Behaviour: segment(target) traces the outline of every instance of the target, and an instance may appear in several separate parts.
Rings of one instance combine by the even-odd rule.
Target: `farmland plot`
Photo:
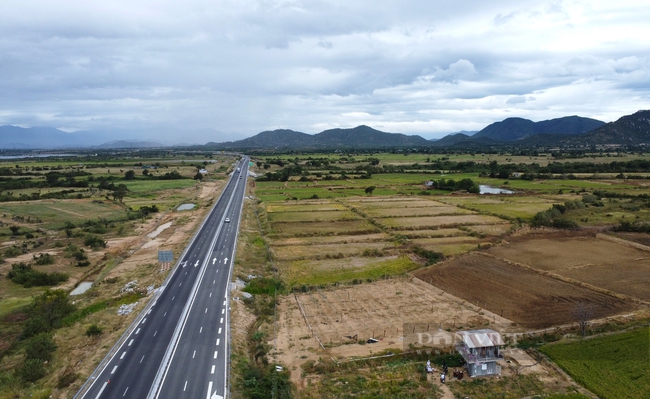
[[[575,312],[579,303],[586,303],[593,307],[594,318],[605,317],[636,309],[636,305],[578,286],[541,275],[533,271],[507,263],[507,262],[478,254],[470,254],[447,262],[414,272],[415,276],[455,295],[530,328],[542,328],[576,322]]]
[[[620,243],[593,237],[572,237],[570,238],[551,238],[519,241],[506,245],[492,248],[488,251],[499,258],[522,263],[541,270],[550,271],[556,274],[593,285],[611,291],[648,301],[650,300],[650,252],[639,249]]]

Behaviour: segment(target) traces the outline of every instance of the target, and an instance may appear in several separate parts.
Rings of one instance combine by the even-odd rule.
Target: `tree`
[[[135,171],[133,170],[127,170],[125,174],[125,180],[134,180],[135,178]]]
[[[20,226],[17,226],[13,225],[9,227],[12,232],[13,237],[14,236],[18,235],[18,231],[20,230]]]
[[[123,199],[126,195],[128,191],[127,187],[123,184],[119,184],[112,193],[114,201],[119,200],[119,202],[123,202]]]
[[[197,172],[197,173],[194,177],[193,179],[196,180],[202,180],[203,178],[203,174],[199,172]]]
[[[583,338],[585,337],[587,328],[591,320],[594,316],[594,308],[592,303],[581,301],[576,303],[575,307],[574,312],[575,319],[579,326],[580,332]]]
[[[371,197],[372,195],[372,194],[376,187],[374,186],[370,186],[368,187],[364,190],[366,194],[370,195]]]

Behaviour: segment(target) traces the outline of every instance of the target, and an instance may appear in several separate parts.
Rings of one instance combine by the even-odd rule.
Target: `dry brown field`
[[[453,206],[441,206],[419,207],[397,207],[393,206],[388,208],[377,208],[364,211],[368,216],[381,218],[394,217],[419,217],[443,215],[473,214],[474,212]]]
[[[448,237],[465,236],[468,232],[455,228],[443,228],[439,229],[432,229],[422,230],[406,231],[399,233],[409,238],[425,238]]]
[[[303,203],[307,201],[302,201],[298,204],[294,203],[288,204],[269,203],[266,207],[267,212],[303,212],[326,211],[334,211],[345,210],[345,207],[338,203],[329,201],[311,201]]]
[[[401,207],[420,207],[443,206],[447,206],[446,204],[438,201],[418,198],[411,198],[401,196],[397,197],[377,197],[347,198],[346,202],[365,209],[382,208],[387,208],[394,207],[396,202]]]
[[[460,299],[444,293],[438,289],[415,278],[394,278],[367,284],[362,284],[330,289],[317,290],[288,296],[282,300],[281,308],[294,314],[290,317],[293,321],[290,334],[296,337],[312,336],[298,305],[299,303],[314,333],[323,343],[335,345],[352,342],[347,337],[356,335],[358,340],[374,337],[392,341],[394,347],[401,347],[400,337],[404,337],[404,323],[430,323],[432,327],[446,329],[473,328],[483,326],[490,322],[505,320],[490,314],[480,314],[480,309]],[[281,327],[280,335],[288,332]],[[377,348],[373,346],[369,346],[370,351]]]
[[[502,219],[490,216],[486,216],[476,214],[472,215],[465,215],[430,217],[408,218],[385,218],[381,220],[381,223],[394,229],[408,229],[417,230],[426,229],[434,227],[447,226],[469,225],[486,224],[492,224],[505,223]]]
[[[295,223],[274,223],[272,229],[272,233],[275,234],[302,236],[311,235],[364,234],[377,233],[378,229],[363,220],[351,220],[349,221],[310,222],[308,223],[293,222]]]
[[[612,235],[633,242],[646,246],[650,248],[650,235],[645,233],[618,232],[617,232]]]
[[[648,301],[650,300],[650,248],[646,251],[627,245],[623,242],[617,242],[606,239],[593,237],[556,237],[530,240],[517,240],[506,245],[491,248],[489,252],[499,258],[527,265],[540,270],[550,271],[558,275],[587,283],[603,289]]]
[[[632,247],[609,241],[592,237],[580,237],[562,236],[564,237],[540,238],[531,239],[523,238],[514,241],[509,244],[491,248],[489,252],[497,257],[507,259],[514,262],[526,264],[542,270],[555,271],[564,270],[579,267],[585,267],[593,265],[610,265],[614,266],[620,263],[644,259],[650,259],[650,253]]]
[[[468,229],[479,234],[483,234],[487,236],[500,236],[508,232],[511,226],[510,224],[497,224],[495,225],[476,225],[464,226]]]
[[[306,245],[306,246],[324,244],[343,244],[369,242],[377,242],[390,241],[391,237],[387,234],[383,233],[373,233],[375,234],[355,235],[320,236],[310,237],[300,237],[280,238],[273,240],[273,246],[277,247],[282,246],[289,245],[293,246]]]
[[[313,210],[309,212],[305,211],[297,212],[274,212],[268,213],[268,219],[271,223],[294,222],[308,222],[331,221],[351,220],[360,219],[360,217],[348,210],[322,211]]]
[[[365,249],[373,250],[391,249],[395,246],[390,242],[367,242],[351,243],[349,242],[343,245],[339,244],[309,245],[279,246],[272,246],[271,249],[276,259],[281,261],[301,259],[312,258],[319,258],[328,255],[337,254],[341,254],[345,256],[352,256],[361,255]]]
[[[501,260],[479,254],[472,254],[456,258],[438,265],[419,270],[413,273],[417,277],[448,292],[529,328],[542,328],[576,322],[575,314],[579,303],[585,303],[592,307],[594,318],[605,317],[636,309],[636,305],[592,290],[552,278]]]

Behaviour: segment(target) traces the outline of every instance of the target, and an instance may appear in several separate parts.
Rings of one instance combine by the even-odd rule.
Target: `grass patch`
[[[393,257],[386,259],[364,258],[350,258],[327,261],[298,261],[289,263],[288,278],[290,286],[301,285],[308,285],[315,286],[363,279],[364,280],[370,279],[375,280],[384,276],[388,276],[402,274],[420,267],[405,255],[400,257]]]
[[[650,339],[650,328],[647,327],[624,333],[606,336],[565,344],[554,344],[541,347],[540,350],[547,355],[574,378],[578,382],[602,398],[641,398],[650,395]]]

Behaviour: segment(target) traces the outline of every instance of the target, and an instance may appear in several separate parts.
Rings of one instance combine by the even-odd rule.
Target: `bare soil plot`
[[[616,237],[643,245],[650,247],[650,235],[645,233],[618,232],[612,234]]]
[[[528,265],[542,270],[557,271],[593,265],[610,265],[614,266],[625,262],[632,262],[638,259],[650,259],[650,253],[618,243],[593,237],[564,237],[559,237],[528,239],[524,237],[509,244],[491,248],[489,252],[497,257]]]
[[[328,211],[345,210],[346,208],[342,205],[338,203],[329,201],[310,202],[306,204],[303,202],[306,202],[302,200],[300,204],[283,204],[271,203],[266,206],[267,212],[305,212],[324,211]]]
[[[372,217],[421,217],[426,216],[449,215],[469,214],[473,214],[474,212],[456,207],[452,206],[442,206],[420,207],[394,207],[381,208],[366,210],[366,214]]]
[[[365,353],[378,350],[380,345],[359,346],[356,341],[373,337],[380,339],[387,345],[392,341],[392,347],[401,349],[405,323],[429,323],[437,328],[470,328],[484,325],[489,321],[493,321],[493,316],[479,314],[479,309],[459,299],[447,294],[417,279],[409,278],[392,278],[371,283],[348,286],[340,288],[317,290],[288,296],[282,299],[280,307],[283,312],[293,308],[291,314],[291,336],[312,338],[311,332],[305,321],[305,317],[315,334],[323,343],[337,345],[354,341],[355,345],[347,345],[336,348],[336,353],[343,356],[357,353],[358,347]],[[278,335],[283,336],[287,331],[285,325],[281,325]],[[299,308],[293,307],[298,302],[302,308],[303,315]],[[357,340],[352,341],[347,337],[356,335]]]
[[[575,322],[575,313],[577,304],[583,302],[593,306],[595,318],[605,317],[636,309],[635,305],[585,288],[551,278],[501,260],[478,254],[470,254],[412,273],[417,277],[455,295],[514,321],[526,327],[535,328],[542,328]]]
[[[425,230],[405,231],[399,234],[406,236],[408,238],[425,238],[448,237],[464,236],[468,234],[466,232],[456,228],[442,228],[440,229],[429,229]]]
[[[584,282],[616,292],[648,301],[650,301],[650,257],[643,260],[630,262],[622,262],[615,264],[604,264],[568,269],[557,272],[560,275]]]
[[[280,238],[273,240],[273,246],[277,247],[287,245],[303,245],[326,244],[345,244],[352,243],[375,242],[390,241],[391,237],[384,233],[374,233],[376,234],[354,235],[323,236],[309,237],[302,237]]]
[[[465,226],[471,231],[480,234],[488,236],[500,236],[508,232],[511,226],[510,224],[499,224],[495,225],[479,225]]]
[[[444,203],[432,200],[424,200],[416,198],[398,197],[383,197],[381,198],[372,198],[368,199],[364,198],[350,198],[346,199],[346,202],[363,209],[372,209],[391,208],[395,207],[395,203],[399,203],[401,207],[415,208],[422,207],[434,207],[438,206],[442,207],[449,206]]]
[[[311,222],[307,223],[294,222],[292,223],[272,223],[272,234],[293,235],[297,236],[320,235],[334,235],[341,234],[345,235],[354,234],[366,234],[380,232],[377,228],[362,220],[352,220],[348,221]]]
[[[360,219],[359,216],[348,210],[324,211],[314,211],[307,212],[273,212],[268,214],[268,218],[271,223],[286,222],[307,222],[330,221],[351,220]]]
[[[493,216],[473,215],[452,215],[448,216],[430,217],[408,218],[385,218],[381,220],[381,223],[394,229],[398,230],[402,229],[406,230],[408,229],[417,230],[447,226],[471,225],[484,224],[493,224],[504,223],[503,220]]]
[[[273,246],[272,251],[276,259],[283,261],[309,258],[316,259],[326,256],[334,255],[341,256],[361,256],[364,250],[380,250],[393,248],[395,246],[390,242],[364,242],[360,243],[348,243],[343,245],[339,244],[313,245]]]

